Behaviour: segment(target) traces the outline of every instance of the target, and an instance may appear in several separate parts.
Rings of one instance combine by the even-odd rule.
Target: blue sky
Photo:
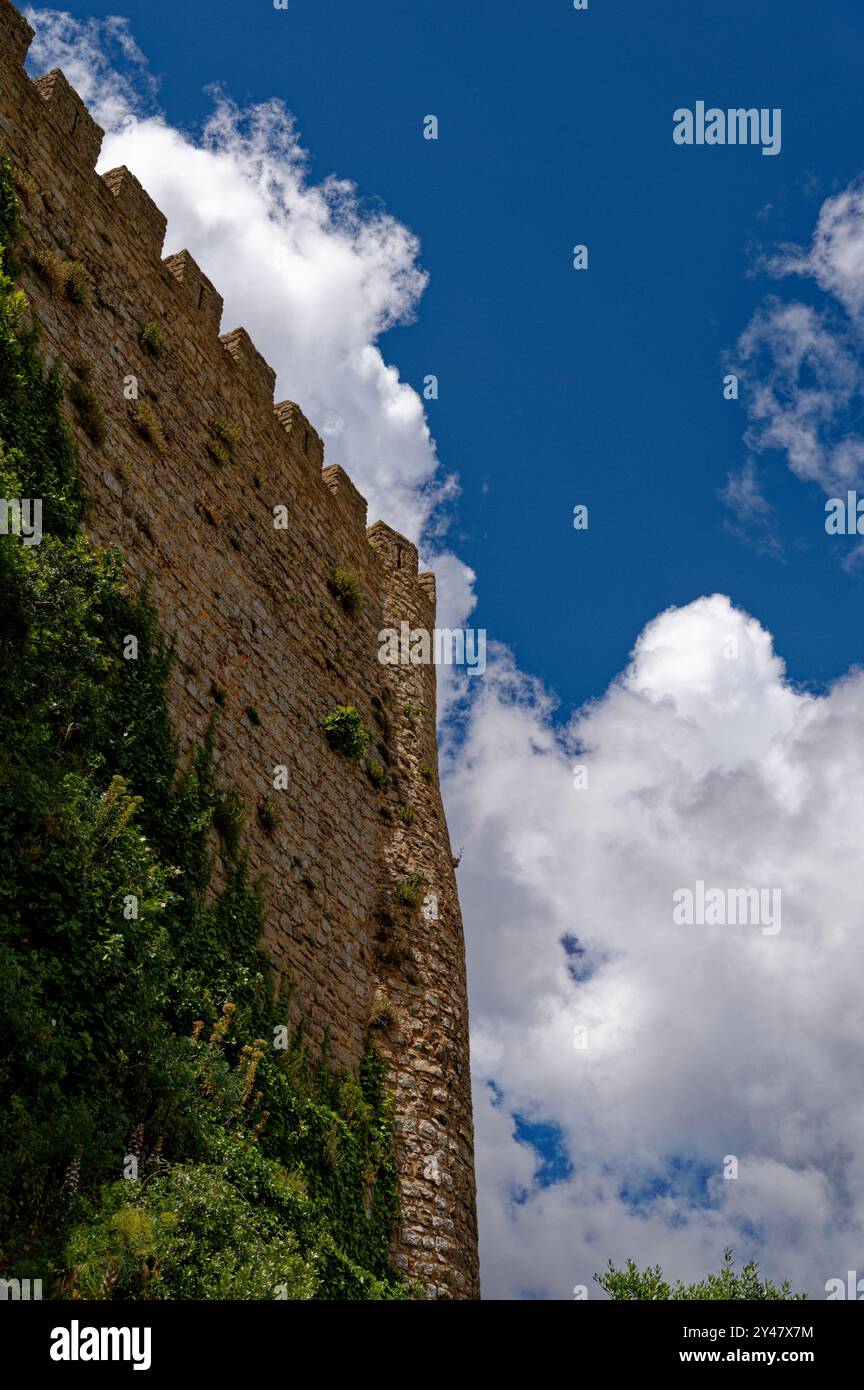
[[[123,12],[161,82],[160,102],[173,123],[195,125],[210,109],[204,87],[222,81],[241,105],[280,95],[295,114],[317,178],[337,170],[411,228],[422,239],[421,261],[432,277],[417,322],[388,334],[385,354],[415,386],[431,371],[440,377],[440,396],[428,413],[442,463],[463,485],[452,536],[459,553],[479,574],[477,624],[510,645],[524,668],[544,675],[568,706],[599,693],[619,669],[645,621],[669,605],[721,589],[767,623],[796,680],[825,682],[860,657],[856,617],[861,581],[842,571],[822,531],[819,492],[780,475],[767,486],[786,560],[765,556],[726,532],[716,492],[745,457],[743,408],[721,400],[722,363],[768,285],[750,277],[757,253],[781,241],[807,242],[821,200],[858,172],[864,92],[850,31],[857,16],[854,0],[814,10],[813,4],[619,0],[575,13],[566,1],[415,5],[294,0],[283,13],[261,1],[192,7],[155,0],[77,0],[64,8],[81,17]],[[702,98],[713,104],[782,107],[783,152],[767,159],[756,149],[678,149],[670,140],[672,109]],[[439,142],[420,139],[421,118],[432,111],[441,119]],[[589,505],[589,532],[574,533],[570,516],[577,501]],[[590,270],[572,271],[570,247],[589,244]]]
[[[70,0],[71,28],[42,18],[37,68],[59,61],[96,111],[138,113],[138,129],[110,126],[105,165],[127,161],[169,216],[169,251],[186,242],[227,299],[223,329],[242,322],[326,438],[329,460],[343,462],[382,517],[425,538],[449,612],[468,612],[469,566],[478,602],[470,620],[504,646],[464,699],[443,787],[454,848],[465,847],[459,878],[469,964],[481,1244],[485,1297],[566,1298],[610,1258],[662,1265],[671,1278],[695,1279],[720,1266],[725,1245],[814,1294],[864,1258],[864,1172],[858,991],[864,959],[856,869],[864,807],[864,676],[844,677],[860,660],[860,562],[853,539],[825,535],[824,503],[844,477],[864,491],[861,403],[864,398],[864,217],[859,4],[690,0],[502,3],[416,5],[295,0],[281,13],[264,1],[198,6],[122,0],[122,14],[159,85],[137,105],[122,84],[134,67],[105,30],[81,27],[121,5]],[[783,932],[671,928],[671,894],[698,881],[782,889]],[[672,112],[696,104],[782,109],[782,151],[675,146]],[[194,146],[214,107],[213,84],[242,109],[277,98],[258,144],[225,102],[206,163]],[[254,257],[241,207],[249,169],[262,167],[290,193],[291,216],[256,193]],[[435,469],[460,480],[445,535],[435,533]],[[435,372],[441,395],[426,405],[431,449],[418,397],[400,386],[387,364],[415,391]],[[318,195],[331,173],[357,185],[341,204]],[[723,400],[723,376],[740,366],[740,400]],[[299,167],[287,112],[293,113],[310,165]],[[573,244],[589,246],[589,270],[573,271]],[[441,122],[438,142],[421,138],[427,113]],[[577,503],[589,506],[589,530],[572,529]],[[573,787],[576,757],[590,773],[585,790]],[[741,1161],[736,1182],[722,1177],[727,1155]],[[221,181],[224,216],[209,195]]]

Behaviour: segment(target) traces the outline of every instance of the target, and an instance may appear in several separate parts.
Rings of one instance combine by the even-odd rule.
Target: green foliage
[[[260,948],[263,903],[246,870],[240,802],[218,784],[213,758],[215,719],[187,769],[180,770],[165,695],[171,660],[146,591],[134,601],[126,589],[119,555],[94,545],[79,528],[83,510],[74,450],[60,410],[61,385],[41,364],[23,297],[0,267],[0,494],[43,498],[43,541],[25,548],[16,536],[0,536],[0,1085],[0,1275],[42,1278],[53,1295],[125,1298],[275,1297],[336,1299],[403,1298],[407,1291],[389,1265],[389,1239],[397,1214],[391,1102],[383,1087],[384,1064],[369,1052],[354,1079],[310,1061],[298,1033],[282,1051],[272,1044],[289,1006]],[[0,167],[0,229],[14,229],[8,173]],[[130,1152],[139,1159],[139,1178],[121,1180]],[[123,660],[125,637],[138,638],[138,660]]]
[[[129,413],[131,422],[139,434],[159,451],[165,449],[165,441],[163,431],[151,406],[145,401],[138,401],[130,407]]]
[[[247,717],[252,725],[256,727],[260,727],[262,722],[260,715],[255,707],[251,706],[247,706],[245,710]]]
[[[403,712],[407,718],[416,718],[422,715],[425,711],[424,707],[422,706],[409,703],[404,706]]]
[[[0,246],[7,248],[16,242],[22,233],[19,203],[14,191],[12,170],[8,159],[4,158],[0,160]]]
[[[345,569],[340,568],[335,570],[331,578],[328,582],[328,588],[349,616],[356,617],[362,612],[365,605],[365,598],[356,574]]]
[[[664,1280],[660,1266],[640,1271],[631,1258],[624,1269],[617,1269],[610,1259],[606,1273],[593,1276],[613,1301],[642,1301],[665,1300],[680,1301],[703,1300],[805,1300],[807,1294],[792,1294],[789,1280],[777,1287],[771,1281],[760,1279],[757,1263],[751,1261],[744,1265],[740,1273],[735,1273],[732,1251],[726,1248],[721,1270],[702,1281],[687,1286],[680,1280],[674,1287]]]
[[[408,880],[398,883],[394,891],[395,898],[400,905],[411,908],[416,908],[421,905],[426,895],[426,887],[419,875],[412,875]]]
[[[242,437],[242,426],[225,416],[213,417],[210,423],[211,431],[215,438],[219,440],[230,450],[237,444]]]
[[[431,784],[434,780],[434,771],[429,765],[422,761],[419,765],[418,770],[420,777],[426,782]]]
[[[387,784],[388,779],[387,774],[382,764],[377,761],[374,758],[368,757],[364,761],[364,770],[371,784],[378,790],[383,789]]]
[[[338,706],[322,720],[322,727],[331,747],[345,756],[359,761],[363,759],[369,746],[371,736],[369,730],[363,723],[359,713],[354,706]]]
[[[94,291],[94,285],[92,277],[85,267],[78,260],[70,260],[65,262],[65,271],[64,288],[66,296],[71,302],[81,305],[86,305],[92,302]]]
[[[230,462],[233,450],[236,445],[242,437],[242,427],[227,416],[217,416],[210,420],[211,437],[206,441],[205,447],[208,454],[219,466],[223,466]]]
[[[158,358],[162,356],[167,345],[167,335],[164,329],[157,323],[152,320],[143,325],[139,332],[138,339],[140,346],[152,356]]]
[[[239,1185],[227,1177],[225,1168],[204,1164],[177,1165],[145,1182],[118,1182],[104,1187],[89,1223],[72,1230],[66,1256],[73,1272],[68,1281],[71,1295],[91,1299],[237,1299],[313,1299],[318,1283],[316,1258],[301,1255],[293,1229],[299,1217],[308,1219],[309,1203],[275,1164],[266,1162],[250,1144],[249,1157],[269,1200],[265,1203],[250,1182]]]
[[[43,280],[57,293],[63,293],[70,302],[80,305],[88,305],[93,301],[94,285],[92,277],[83,264],[75,259],[64,258],[53,252],[41,250],[36,252],[31,258],[33,267]]]
[[[404,805],[400,805],[396,807],[395,813],[398,820],[407,828],[413,826],[416,820],[416,814],[412,807]]]
[[[231,457],[229,449],[220,441],[215,439],[208,439],[205,444],[205,449],[209,457],[220,467],[227,465]]]

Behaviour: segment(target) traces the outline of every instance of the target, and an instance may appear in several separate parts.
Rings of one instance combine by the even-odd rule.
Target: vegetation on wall
[[[85,508],[72,443],[60,410],[62,381],[42,366],[25,301],[0,263],[0,497],[43,499],[42,543],[26,547],[16,535],[0,536],[0,1108],[0,1278],[41,1278],[47,1295],[82,1298],[405,1298],[410,1292],[389,1266],[388,1246],[397,1208],[391,1110],[381,1059],[370,1049],[355,1076],[309,1060],[301,1034],[286,1027],[288,1000],[259,948],[263,908],[247,872],[238,800],[220,787],[213,766],[214,724],[188,770],[180,771],[165,695],[171,657],[147,595],[129,596],[119,554],[96,546],[79,530]],[[0,247],[19,235],[19,217],[7,166],[0,165]],[[210,888],[217,857],[221,893]]]
[[[142,348],[152,356],[158,358],[162,356],[167,346],[167,335],[164,329],[154,321],[149,321],[142,326],[139,332],[138,339]]]
[[[336,706],[334,710],[327,714],[322,721],[322,728],[331,747],[344,756],[359,761],[363,759],[371,741],[370,732],[364,724],[358,711],[355,706]]]
[[[227,416],[221,415],[213,418],[210,422],[210,438],[206,441],[205,448],[212,460],[219,465],[223,466],[230,462],[234,448],[242,436],[242,428]]]
[[[358,617],[365,606],[365,598],[357,576],[353,572],[343,568],[337,568],[328,582],[328,586],[331,592],[341,605],[345,612],[352,617]]]

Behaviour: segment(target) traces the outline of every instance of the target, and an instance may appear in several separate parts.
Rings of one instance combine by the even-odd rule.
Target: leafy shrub
[[[396,807],[395,813],[397,818],[406,828],[410,828],[416,822],[416,814],[412,807],[401,805]]]
[[[311,1205],[277,1165],[264,1159],[248,1140],[246,1157],[270,1200],[265,1203],[227,1176],[226,1169],[208,1164],[174,1165],[144,1183],[119,1181],[102,1189],[88,1222],[73,1229],[68,1242],[69,1293],[87,1299],[271,1299],[281,1296],[292,1299],[312,1299],[318,1285],[314,1258],[301,1256],[293,1229],[299,1215],[308,1222]]]
[[[363,758],[368,748],[371,736],[355,706],[338,706],[322,720],[322,727],[331,747],[345,756],[359,761]]]
[[[428,783],[432,783],[434,780],[434,771],[429,765],[424,762],[420,762],[418,769],[418,772],[421,778]]]
[[[13,188],[12,171],[8,159],[4,158],[0,161],[0,244],[5,250],[12,246],[20,237],[21,231],[20,207]]]

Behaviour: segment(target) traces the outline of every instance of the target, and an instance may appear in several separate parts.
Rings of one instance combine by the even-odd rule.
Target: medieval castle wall
[[[267,949],[294,984],[293,1009],[316,1047],[328,1037],[335,1062],[356,1065],[371,1034],[389,1061],[397,1102],[397,1147],[404,1221],[393,1251],[397,1264],[439,1298],[473,1298],[478,1290],[466,985],[461,917],[437,774],[434,666],[381,665],[376,634],[385,627],[434,627],[435,577],[418,573],[417,547],[381,522],[366,528],[366,503],[340,467],[324,467],[322,441],[297,404],[273,404],[275,376],[241,327],[219,336],[222,298],[186,250],[162,259],[166,220],[128,169],[94,173],[103,133],[59,70],[32,81],[22,69],[32,30],[8,0],[0,0],[0,139],[24,181],[28,257],[20,279],[42,333],[42,349],[70,381],[83,373],[104,414],[104,440],[96,445],[72,405],[66,408],[93,507],[86,525],[96,541],[121,547],[133,586],[149,580],[164,629],[177,644],[170,702],[184,750],[204,735],[217,693],[221,707],[216,751],[224,777],[243,798],[251,870],[264,885]],[[329,749],[320,720],[337,705],[355,705],[374,735],[372,753],[390,775],[385,789],[375,789],[359,765]],[[79,261],[93,278],[92,302],[75,304],[31,268],[41,254]],[[356,573],[366,597],[365,610],[352,618],[332,596],[327,583],[339,567]],[[399,905],[394,889],[416,878],[437,900],[437,914]],[[240,436],[219,462],[208,451],[215,418],[236,425]],[[137,378],[140,406],[155,428],[146,439],[123,391],[129,376]],[[166,349],[158,358],[141,347],[138,334],[150,322],[164,330]],[[267,833],[255,812],[267,798],[277,804],[282,821]],[[274,768],[287,767],[287,789],[273,790]],[[275,528],[273,508],[287,507],[288,528]]]

